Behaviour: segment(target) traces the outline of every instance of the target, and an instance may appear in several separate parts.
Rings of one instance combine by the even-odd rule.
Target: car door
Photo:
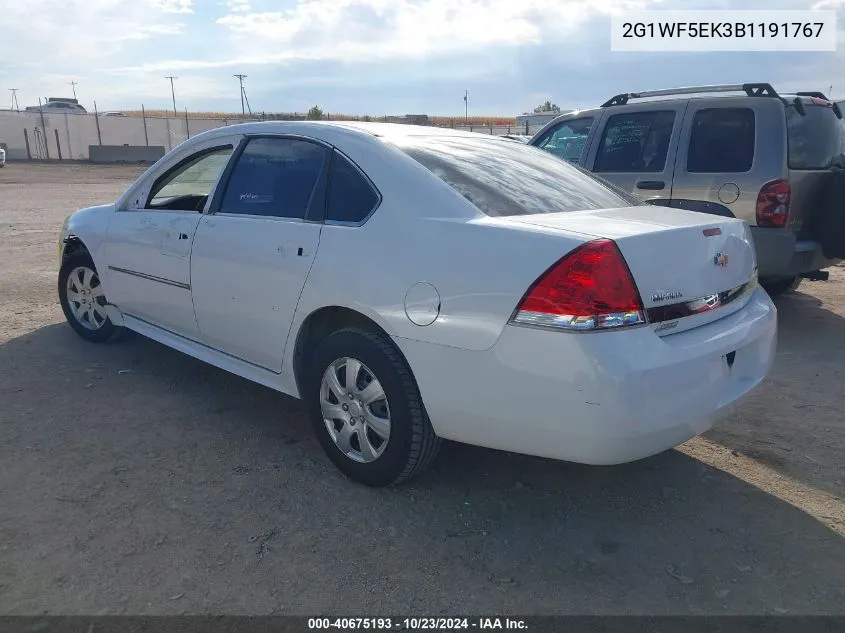
[[[325,208],[326,183],[330,151],[328,147],[310,138],[285,136],[255,136],[247,139],[225,175],[210,212],[200,220],[191,255],[192,296],[202,342],[229,355],[276,372],[281,371],[284,347],[296,307],[318,247]]]
[[[671,206],[730,217],[735,216],[753,223],[757,198],[761,185],[780,176],[783,169],[782,151],[777,151],[784,146],[782,115],[779,109],[768,127],[773,132],[760,139],[759,145],[769,150],[756,156],[756,138],[765,120],[759,122],[751,98],[735,99],[728,97],[717,100],[706,100],[701,103],[691,102],[686,114],[676,159]]]
[[[671,198],[673,175],[678,133],[681,127],[687,101],[673,103],[652,103],[629,106],[611,106],[601,123],[599,141],[591,145],[585,166],[598,176],[629,192],[647,200]]]
[[[143,320],[183,336],[196,339],[199,334],[191,298],[190,251],[196,228],[209,197],[234,150],[234,143],[217,140],[209,146],[197,149],[158,176],[150,175],[155,181],[143,193],[143,199],[130,208],[117,210],[110,220],[105,248],[110,301],[119,307],[123,313]]]

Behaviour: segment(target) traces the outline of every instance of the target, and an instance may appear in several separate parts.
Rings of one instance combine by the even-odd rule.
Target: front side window
[[[586,143],[589,134],[594,122],[593,116],[567,121],[559,125],[550,132],[536,146],[566,160],[577,162],[581,159]]]
[[[158,179],[154,185],[148,201],[147,208],[154,209],[185,210],[201,211],[211,190],[226,165],[234,149],[230,146],[201,151],[175,167]]]
[[[363,221],[376,207],[380,199],[378,194],[370,183],[341,153],[335,152],[329,177],[326,219],[331,221],[357,223]]]
[[[304,219],[328,153],[324,146],[301,139],[279,138],[255,138],[250,140],[233,169],[225,190],[219,211],[223,213]]]
[[[744,173],[751,169],[754,157],[755,143],[755,114],[750,108],[711,108],[699,110],[695,115],[692,126],[687,162],[687,173]]]
[[[615,208],[643,204],[639,200],[613,191],[594,176],[572,164],[555,157],[533,146],[498,139],[457,137],[406,137],[391,141],[403,152],[418,162],[489,216],[507,216]]]
[[[675,111],[652,111],[650,112],[635,112],[611,116],[605,128],[597,154],[594,168],[595,172],[660,172],[664,170],[674,124]]]

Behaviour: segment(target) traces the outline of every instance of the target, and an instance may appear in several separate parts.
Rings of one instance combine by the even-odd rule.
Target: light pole
[[[165,79],[170,79],[173,108],[174,112],[174,116],[178,116],[176,109],[175,95],[174,84],[174,80],[179,78],[172,76],[166,76]]]
[[[247,76],[243,74],[236,74],[232,76],[239,80],[240,90],[240,95],[242,107],[242,116],[245,116],[244,90],[243,85],[243,81]]]

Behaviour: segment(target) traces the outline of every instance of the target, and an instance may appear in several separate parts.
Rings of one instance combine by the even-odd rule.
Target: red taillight
[[[512,320],[515,323],[575,330],[593,330],[640,324],[645,322],[642,302],[627,265],[615,242],[607,239],[600,239],[581,245],[559,261],[533,284],[522,300]]]
[[[783,228],[787,225],[791,196],[791,188],[787,180],[776,180],[764,185],[757,197],[756,208],[756,221],[758,226],[763,227]]]

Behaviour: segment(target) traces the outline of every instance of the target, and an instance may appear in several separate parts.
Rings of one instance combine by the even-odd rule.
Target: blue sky
[[[470,115],[514,115],[550,98],[564,108],[591,106],[617,92],[682,85],[768,81],[780,89],[826,90],[833,83],[835,95],[845,96],[845,0],[455,0],[25,0],[0,0],[0,27],[5,55],[0,70],[0,105],[8,107],[8,88],[17,88],[21,107],[37,103],[38,97],[71,95],[71,81],[76,81],[80,101],[90,109],[94,98],[101,110],[172,107],[166,75],[175,75],[177,106],[191,110],[239,111],[238,84],[232,73],[245,73],[248,98],[254,111],[302,111],[318,103],[324,111],[357,114],[463,114],[463,92],[468,89]],[[837,9],[840,33],[837,53],[622,53],[610,51],[610,12],[623,9]]]

